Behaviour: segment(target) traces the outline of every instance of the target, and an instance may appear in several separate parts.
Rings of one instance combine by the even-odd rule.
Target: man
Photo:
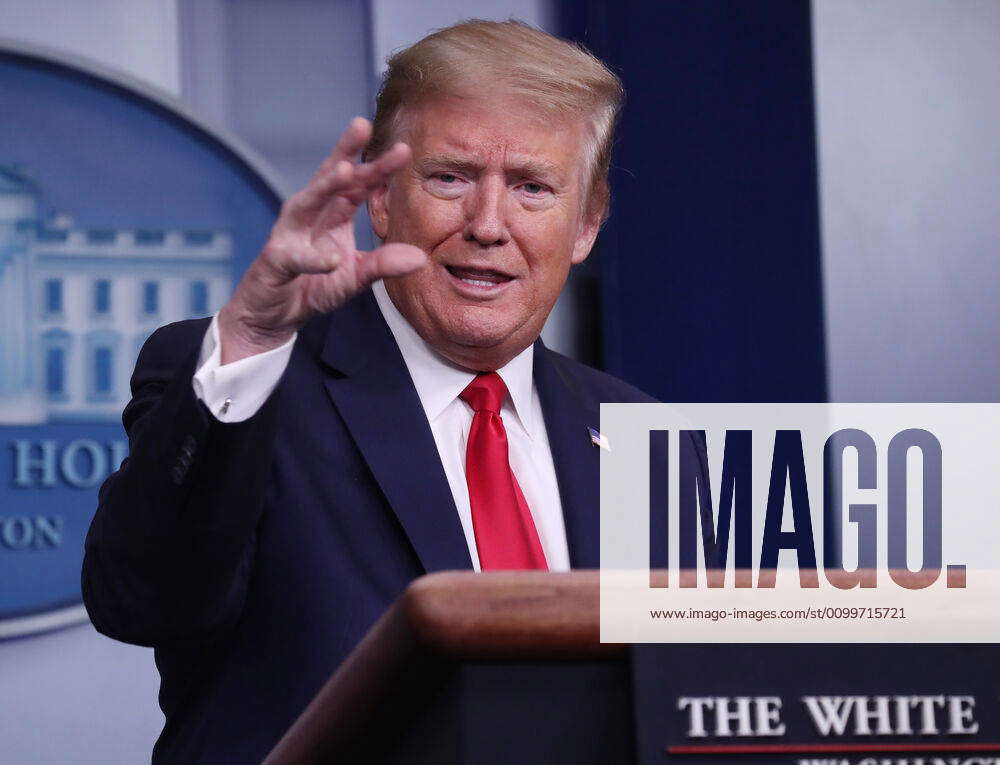
[[[125,417],[131,456],[104,486],[88,540],[83,576],[85,602],[97,629],[118,639],[156,647],[166,725],[153,755],[156,761],[201,762],[259,761],[386,607],[417,575],[443,569],[598,567],[598,455],[587,429],[598,426],[600,401],[649,401],[626,384],[546,350],[537,339],[572,265],[586,259],[608,208],[607,168],[621,85],[599,61],[573,46],[519,23],[470,22],[437,32],[391,59],[373,126],[356,118],[307,187],[287,201],[262,252],[248,270],[228,304],[212,321],[183,322],[160,329],[141,352]],[[382,246],[366,254],[355,249],[351,217],[365,201]],[[353,160],[366,145],[367,163]]]

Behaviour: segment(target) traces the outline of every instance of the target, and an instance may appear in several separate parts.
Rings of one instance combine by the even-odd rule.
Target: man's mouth
[[[461,282],[472,287],[486,290],[493,289],[502,284],[511,281],[513,277],[502,272],[490,269],[482,269],[454,266],[445,266],[451,275]]]

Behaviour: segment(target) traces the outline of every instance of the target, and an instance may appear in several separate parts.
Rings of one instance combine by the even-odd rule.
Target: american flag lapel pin
[[[592,444],[610,452],[610,447],[608,439],[597,430],[591,427],[587,427],[589,432]]]

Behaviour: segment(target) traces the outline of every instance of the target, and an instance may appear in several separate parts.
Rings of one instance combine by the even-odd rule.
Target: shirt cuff
[[[219,336],[217,313],[213,318],[202,344],[197,369],[192,381],[195,394],[206,406],[214,417],[221,422],[228,423],[241,422],[250,418],[258,411],[277,386],[289,361],[296,336],[277,348],[224,365],[221,364],[221,347]]]

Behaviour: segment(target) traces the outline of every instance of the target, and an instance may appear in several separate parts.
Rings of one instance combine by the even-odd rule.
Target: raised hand
[[[359,164],[354,160],[371,136],[371,123],[358,116],[345,129],[332,153],[326,158],[307,186],[286,201],[263,249],[247,271],[234,294],[218,315],[222,365],[283,345],[312,315],[333,310],[381,277],[401,275],[422,267],[426,261],[425,253],[412,245],[390,243],[369,252],[357,251],[352,217],[359,206],[409,160],[410,149],[400,142],[371,162]]]

